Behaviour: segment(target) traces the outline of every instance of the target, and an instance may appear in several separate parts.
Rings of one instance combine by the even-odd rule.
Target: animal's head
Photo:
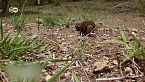
[[[76,23],[75,27],[76,31],[80,31],[81,29],[81,23]]]

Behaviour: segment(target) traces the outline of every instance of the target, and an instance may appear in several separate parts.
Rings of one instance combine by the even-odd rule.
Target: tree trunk
[[[7,13],[8,9],[7,11],[8,7],[8,0],[2,0],[2,13]]]

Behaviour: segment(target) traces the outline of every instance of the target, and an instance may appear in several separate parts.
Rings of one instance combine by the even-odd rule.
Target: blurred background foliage
[[[47,4],[52,4],[56,6],[58,5],[62,5],[60,4],[66,2],[71,2],[86,1],[92,1],[90,0],[0,0],[0,12],[2,13],[6,13],[9,7],[13,6],[18,7],[21,11],[22,6],[26,5],[29,6],[34,5],[32,6],[36,5],[37,7],[38,3],[39,2],[41,3],[39,5],[41,6]],[[128,1],[133,1],[135,3],[134,6],[138,6],[139,8],[137,9],[141,10],[141,12],[145,13],[143,12],[144,10],[145,4],[145,0],[103,0],[105,2],[103,3],[112,2],[117,2],[122,1],[122,5],[125,1],[127,2]],[[100,0],[95,0],[98,1]]]

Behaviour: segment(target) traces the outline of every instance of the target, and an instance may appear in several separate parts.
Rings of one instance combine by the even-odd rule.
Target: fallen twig
[[[140,76],[126,76],[118,77],[106,78],[99,78],[95,80],[97,81],[103,81],[114,80],[118,80],[129,79],[140,78],[144,76],[142,75],[138,75]]]
[[[3,82],[8,82],[8,80],[6,76],[5,77],[5,73],[2,72],[0,68],[0,78],[2,81]],[[0,82],[1,82],[1,81],[0,80]]]

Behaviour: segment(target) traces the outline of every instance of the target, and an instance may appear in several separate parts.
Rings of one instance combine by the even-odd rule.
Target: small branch
[[[88,75],[87,74],[87,73],[84,69],[84,67],[80,61],[79,61],[81,68],[85,74],[86,78],[88,81],[89,82],[91,82]],[[82,82],[82,81],[81,80],[81,82]]]
[[[1,77],[0,78],[3,79],[5,80],[5,82],[9,82],[9,81],[6,77],[5,75],[1,70],[0,68],[0,76],[3,76]],[[4,78],[2,78],[2,77],[3,77]],[[2,80],[2,82],[3,82],[3,81]]]
[[[99,78],[95,80],[97,81],[103,81],[114,80],[118,80],[129,79],[140,78],[144,76],[142,75],[138,75],[140,76],[126,76],[118,77],[106,78]]]
[[[69,59],[49,59],[46,61],[55,62],[63,62],[68,61],[72,61],[81,60],[77,58],[71,58]]]

